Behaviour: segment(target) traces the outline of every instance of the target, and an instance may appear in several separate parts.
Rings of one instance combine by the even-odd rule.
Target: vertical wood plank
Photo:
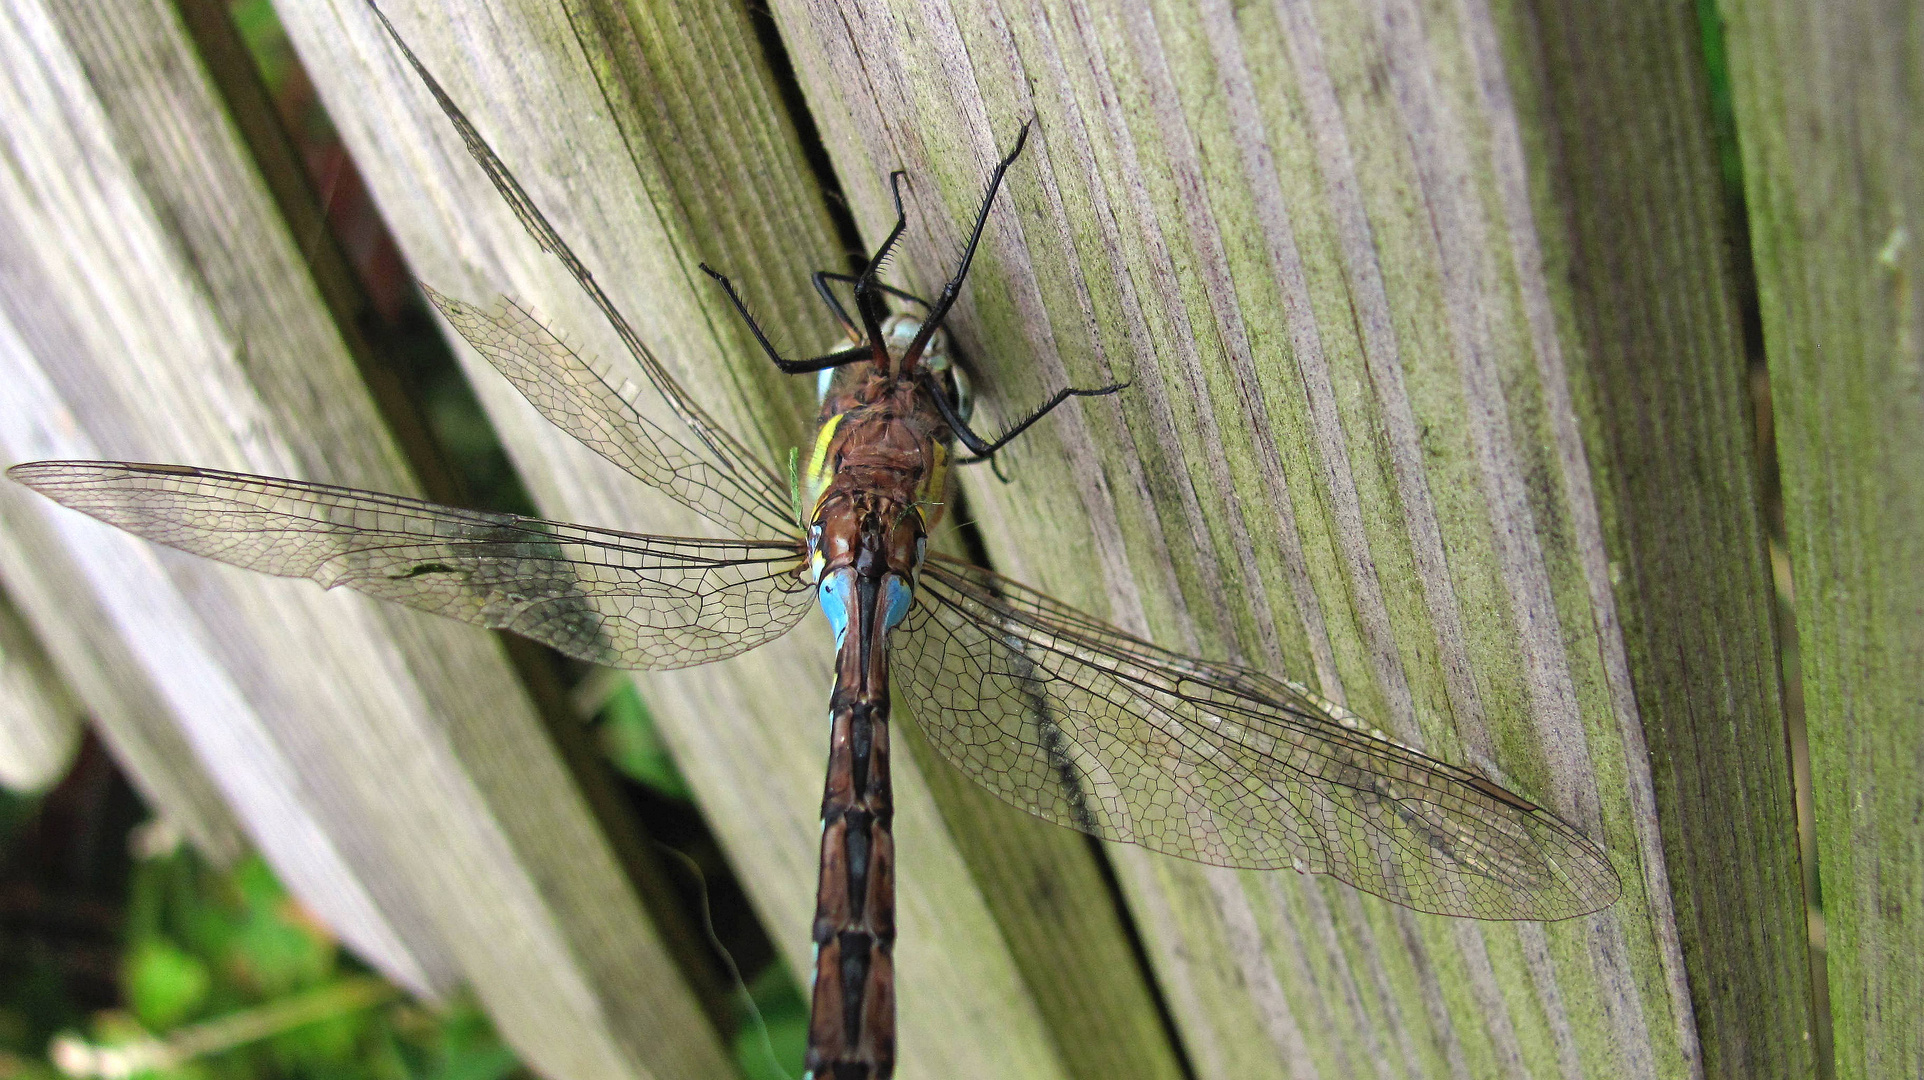
[[[1924,293],[1924,129],[1918,117],[1924,80],[1924,27],[1913,5],[1872,0],[1816,5],[1749,0],[1722,2],[1781,466],[1810,749],[1837,1077],[1917,1076],[1924,1064],[1924,832],[1918,827],[1924,789],[1924,704],[1917,693],[1924,664]]]
[[[1717,165],[1700,24],[1693,6],[1620,2],[1534,4],[1521,46],[1539,56],[1545,175],[1566,216],[1547,256],[1570,280],[1572,357],[1591,399],[1578,402],[1594,467],[1629,664],[1648,742],[1675,910],[1706,1076],[1812,1076],[1816,1070],[1808,948],[1764,520],[1729,233]]]
[[[652,926],[620,854],[612,850],[493,637],[483,632],[294,582],[273,581],[159,550],[41,502],[33,511],[77,558],[87,589],[162,695],[198,757],[282,877],[363,955],[416,991],[435,995],[466,979],[530,1066],[554,1077],[723,1076],[733,1070],[697,997]],[[286,148],[241,144],[233,114],[250,103],[221,97],[207,64],[238,50],[197,53],[180,12],[161,3],[106,1],[9,8],[0,42],[7,51],[5,188],[8,348],[1,441],[7,458],[102,455],[200,464],[409,492],[415,485],[360,380],[345,334],[323,301],[254,156]]]
[[[1325,882],[1217,871],[1110,847],[1191,1059],[1200,1075],[1732,1075],[1808,1071],[1808,1000],[1791,805],[1754,471],[1693,16],[1688,6],[1282,1],[1119,6],[983,0],[883,5],[789,0],[775,14],[865,236],[889,224],[886,171],[908,170],[912,203],[899,283],[944,279],[991,165],[1024,119],[1038,120],[955,319],[993,428],[1059,388],[1131,380],[1127,393],[1065,408],[1010,449],[1011,485],[974,475],[967,494],[999,566],[1167,644],[1303,677],[1404,740],[1501,778],[1586,828],[1612,851],[1627,888],[1616,908],[1569,924],[1505,926],[1415,916]]]

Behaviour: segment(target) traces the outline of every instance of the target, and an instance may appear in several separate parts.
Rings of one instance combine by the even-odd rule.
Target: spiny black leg
[[[1006,485],[1012,482],[1011,476],[1004,471],[1003,464],[1004,458],[998,455],[989,458],[973,457],[950,462],[955,465],[976,465],[987,463],[992,473],[1000,483]]]
[[[852,337],[860,337],[861,330],[852,319],[827,283],[829,279],[852,281],[856,279],[847,275],[832,274],[826,271],[816,271],[811,276],[811,281],[818,294],[830,308],[838,321]]]
[[[1129,383],[1120,383],[1097,389],[1068,388],[1060,391],[1046,403],[991,442],[974,432],[959,415],[935,381],[933,375],[929,375],[924,383],[942,417],[957,437],[976,457],[956,460],[955,465],[973,464],[992,458],[997,451],[1071,397],[1107,396],[1126,388]]]
[[[906,217],[900,192],[900,181],[906,174],[898,169],[890,175],[891,188],[897,214],[896,223],[887,237],[877,250],[855,283],[854,294],[858,311],[862,318],[873,361],[880,370],[891,367],[880,325],[882,308],[880,299],[876,294],[880,287],[877,279],[878,271],[906,228]]]
[[[838,318],[851,333],[856,335],[859,331],[827,283],[833,281],[854,285],[861,281],[858,276],[825,271],[815,271],[810,278],[817,292],[835,312]],[[931,306],[928,301],[912,293],[877,281],[874,287],[890,295],[916,304],[926,310]]]
[[[917,295],[881,282],[877,280],[874,287],[901,299],[909,301],[927,309],[931,306],[929,301]],[[858,282],[859,277],[824,271],[820,271],[817,275],[827,280],[839,281],[851,284]]]
[[[754,318],[748,311],[731,282],[726,276],[710,267],[705,262],[698,264],[699,269],[719,282],[729,300],[770,359],[780,368],[786,370],[791,361],[785,360],[772,346]]]
[[[1071,397],[1088,397],[1105,396],[1116,393],[1128,387],[1129,383],[1118,383],[1106,387],[1093,389],[1067,388],[1058,392],[1052,399],[1040,407],[1019,423],[1008,429],[994,441],[979,446],[964,442],[980,458],[989,458],[1031,426]],[[976,443],[982,443],[980,437],[971,433]],[[968,459],[964,459],[959,463],[966,464],[973,463]]]
[[[699,264],[701,270],[719,282],[733,305],[769,358],[784,374],[802,374],[841,366],[866,358],[869,354],[867,347],[857,347],[803,360],[789,360],[781,357],[768,340],[756,321],[748,311],[728,277],[703,264]]]
[[[944,286],[938,300],[925,320],[921,329],[904,354],[908,357],[918,357],[957,299],[996,195],[1006,172],[1022,152],[1033,121],[1024,121],[1013,149],[998,163],[991,176],[986,195],[981,205],[966,248],[956,273]]]

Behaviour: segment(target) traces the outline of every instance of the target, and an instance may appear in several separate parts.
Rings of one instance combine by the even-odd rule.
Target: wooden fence
[[[894,279],[926,291],[947,275],[993,159],[1035,117],[954,323],[991,418],[1010,418],[1058,387],[1131,380],[1127,393],[1066,408],[1010,449],[1008,486],[975,470],[964,494],[998,568],[1166,644],[1305,678],[1404,741],[1489,772],[1576,822],[1610,850],[1626,889],[1612,909],[1562,924],[1486,924],[1413,914],[1321,879],[1222,870],[1080,840],[972,788],[906,731],[899,766],[901,1077],[1775,1077],[1823,1073],[1784,703],[1799,688],[1808,717],[1838,1077],[1911,1077],[1924,1067],[1924,706],[1923,165],[1916,98],[1924,41],[1897,1],[1724,0],[1751,248],[1724,199],[1700,11],[1653,0],[892,3],[780,0],[753,17],[738,4],[396,0],[383,6],[670,368],[718,418],[778,459],[804,438],[812,387],[773,372],[697,262],[729,271],[777,341],[804,350],[835,336],[805,277],[848,254],[810,153],[823,151],[864,244],[886,231],[888,171],[907,170],[910,225]],[[530,1065],[557,1080],[732,1075],[720,1029],[729,989],[690,975],[696,930],[517,653],[482,631],[158,551],[0,484],[0,578],[142,792],[217,858],[251,843],[362,956],[422,995],[470,985]],[[16,0],[0,18],[0,460],[98,456],[203,464],[414,494],[420,457],[368,370],[350,284],[220,6],[207,0]],[[359,0],[280,0],[280,16],[418,279],[468,301],[513,294],[605,359],[621,348],[558,266],[525,236]],[[828,646],[818,619],[741,660],[637,680],[758,914],[793,970],[807,970]],[[695,528],[684,514],[553,429],[465,347],[461,362],[544,515],[659,534]],[[1805,680],[1784,685],[1742,309],[1754,273],[1775,408]]]

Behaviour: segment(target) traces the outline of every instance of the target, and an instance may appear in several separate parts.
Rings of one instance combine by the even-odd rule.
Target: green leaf
[[[233,880],[244,909],[228,945],[225,967],[255,990],[269,997],[315,986],[334,974],[338,954],[334,940],[286,893],[263,861],[251,858],[236,868]]]
[[[476,1046],[449,1053],[430,1076],[432,1080],[498,1080],[511,1074],[521,1066],[513,1051],[499,1044],[492,1046]]]
[[[520,1068],[520,1062],[513,1052],[501,1043],[485,1015],[470,1006],[453,1010],[442,1019],[435,1067],[426,1074],[426,1080],[499,1080]]]
[[[362,1035],[368,1024],[369,1014],[365,1009],[351,1012],[304,1024],[276,1035],[270,1041],[271,1053],[289,1072],[310,1071],[320,1065],[353,1065]]]
[[[166,1031],[178,1025],[192,1015],[206,999],[212,983],[210,971],[203,961],[161,938],[152,938],[136,945],[124,962],[122,974],[123,992],[129,1006],[144,1026],[155,1031]]]

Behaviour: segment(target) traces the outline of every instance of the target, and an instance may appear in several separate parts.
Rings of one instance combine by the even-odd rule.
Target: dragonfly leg
[[[811,276],[811,281],[818,294],[830,308],[838,321],[853,339],[860,340],[861,330],[848,313],[827,283],[829,279],[844,280],[854,280],[849,275],[832,274],[827,271],[816,271]]]
[[[960,289],[969,269],[988,216],[1007,170],[1021,154],[1034,121],[1030,119],[1023,123],[1013,147],[999,162],[992,173],[984,199],[979,209],[968,243],[956,272],[946,283],[920,331],[904,353],[905,357],[919,357],[928,340],[943,321],[959,295]]]
[[[703,263],[699,268],[720,283],[729,299],[766,354],[784,374],[803,374],[846,365],[869,357],[871,353],[869,346],[860,346],[801,360],[786,360],[775,350],[754,318],[748,311],[729,278]]]
[[[992,459],[995,453],[1031,426],[1070,398],[1105,396],[1116,393],[1127,387],[1129,383],[1119,383],[1100,388],[1066,388],[1058,392],[1047,402],[993,440],[987,440],[971,429],[955,410],[953,406],[931,381],[929,388],[937,408],[956,436],[972,453],[974,457],[958,459],[953,464],[962,465],[975,464]]]
[[[891,189],[897,215],[893,228],[871,258],[854,284],[854,297],[867,339],[870,356],[878,368],[887,370],[891,365],[881,327],[883,311],[877,292],[884,289],[876,278],[880,268],[905,230],[906,217],[899,186],[905,173],[898,169],[890,174]],[[906,356],[919,355],[918,351],[912,350]]]
[[[859,284],[862,279],[857,276],[825,271],[815,271],[810,278],[816,290],[851,336],[860,339],[862,330],[849,315],[828,284],[832,280],[852,285]],[[916,295],[877,281],[873,286],[895,297],[918,304],[926,310],[930,307],[929,302]]]

